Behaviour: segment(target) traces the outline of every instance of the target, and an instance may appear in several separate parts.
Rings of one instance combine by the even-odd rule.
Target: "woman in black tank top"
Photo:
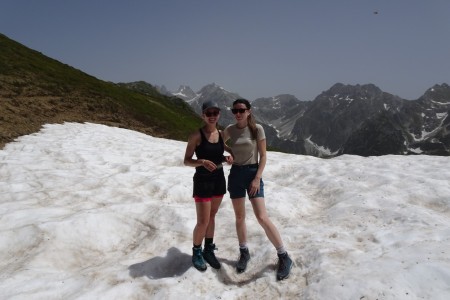
[[[207,267],[205,261],[212,267],[219,270],[221,266],[213,251],[217,249],[213,242],[215,226],[215,216],[221,203],[223,196],[226,192],[226,186],[222,163],[226,161],[231,164],[232,160],[231,156],[224,156],[224,150],[230,150],[223,142],[222,132],[217,129],[217,125],[220,115],[220,109],[216,103],[209,101],[202,104],[202,117],[205,124],[204,126],[190,135],[188,141],[184,158],[184,165],[195,167],[196,169],[193,179],[193,197],[195,201],[197,217],[197,223],[193,231],[193,250],[192,263],[197,270],[204,271]],[[202,252],[202,243],[205,240],[204,248]],[[195,153],[196,158],[193,157]]]

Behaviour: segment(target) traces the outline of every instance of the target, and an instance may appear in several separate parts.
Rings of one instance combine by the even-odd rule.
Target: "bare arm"
[[[262,174],[264,170],[266,164],[267,158],[266,143],[266,139],[264,139],[259,141],[258,142],[259,161],[258,170],[255,177],[256,178],[258,178],[258,181],[261,177],[262,179]]]
[[[184,159],[184,164],[187,166],[198,167],[202,166],[211,172],[217,169],[217,168],[216,164],[209,160],[205,159],[193,159],[193,156],[195,152],[195,148],[200,144],[201,140],[201,136],[198,130],[192,134],[190,136],[188,140],[188,145],[187,143]]]
[[[225,130],[226,131],[221,131],[223,142],[224,140],[224,148],[226,152],[230,153],[230,156],[224,156],[225,160],[228,164],[232,164],[234,159],[234,156],[231,149],[226,143],[228,141],[229,137],[227,131]]]
[[[254,179],[252,181],[250,185],[250,189],[249,194],[252,196],[259,192],[260,188],[260,180],[266,164],[267,159],[266,152],[266,139],[264,139],[257,142],[259,156],[259,160],[258,169]]]
[[[200,142],[201,137],[199,131],[195,132],[189,136],[184,158],[184,165],[188,166],[197,167],[201,166],[205,163],[203,159],[193,159],[193,156],[195,152],[195,148],[197,147]]]

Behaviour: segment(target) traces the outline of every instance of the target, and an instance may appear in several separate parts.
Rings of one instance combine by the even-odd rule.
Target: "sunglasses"
[[[232,108],[234,109],[231,109],[231,112],[234,114],[240,113],[241,114],[245,113],[248,109],[239,108],[241,109]]]
[[[204,113],[207,117],[218,116],[220,112],[221,111],[216,110],[214,111],[208,111]]]

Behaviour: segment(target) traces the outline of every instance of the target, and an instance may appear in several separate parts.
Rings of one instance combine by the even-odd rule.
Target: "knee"
[[[211,209],[210,216],[210,218],[215,218],[215,216],[217,213],[219,208],[215,208],[217,209]]]
[[[236,223],[241,223],[245,222],[245,214],[237,214],[235,215]]]
[[[264,227],[268,225],[270,221],[267,214],[258,214],[260,215],[256,215],[256,218],[259,224]]]
[[[206,228],[208,226],[209,222],[209,218],[204,218],[197,220],[197,227],[202,228]]]

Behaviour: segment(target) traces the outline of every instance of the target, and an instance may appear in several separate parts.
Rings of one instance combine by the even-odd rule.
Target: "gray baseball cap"
[[[202,105],[202,111],[204,111],[210,108],[216,108],[220,110],[220,108],[216,102],[212,101],[205,101]]]

